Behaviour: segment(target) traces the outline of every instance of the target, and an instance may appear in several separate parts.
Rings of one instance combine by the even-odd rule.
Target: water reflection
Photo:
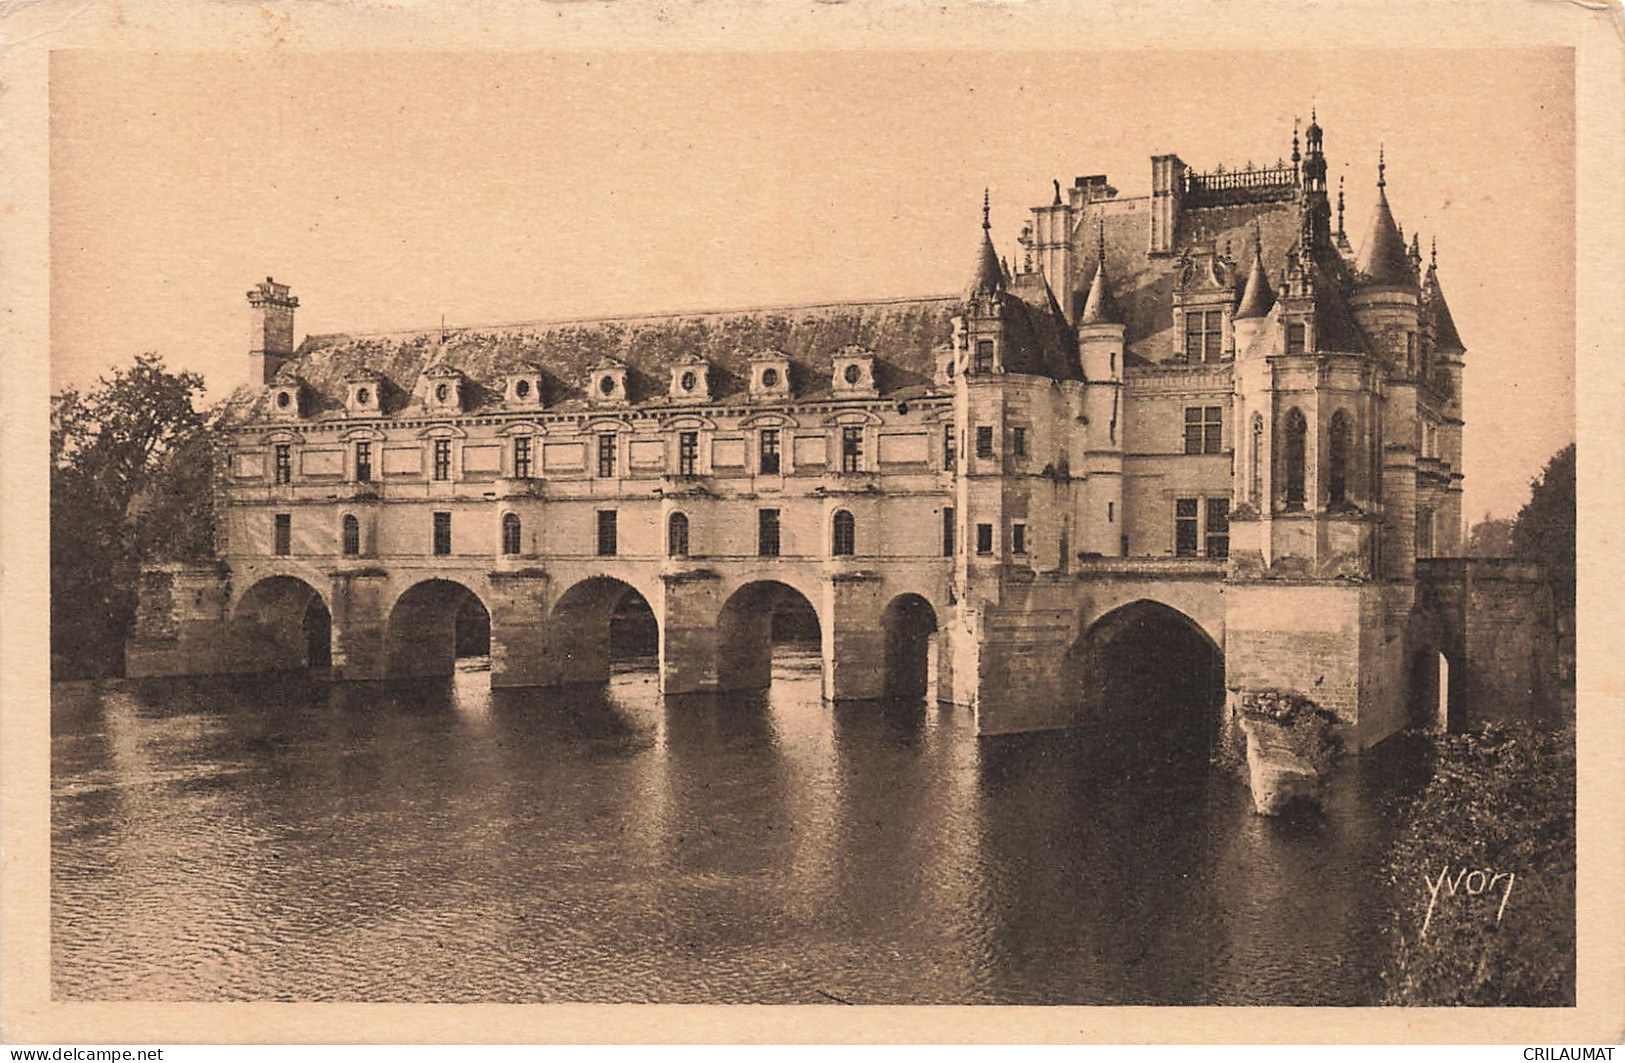
[[[1043,734],[976,739],[968,714],[918,700],[830,705],[821,702],[816,651],[780,652],[769,690],[718,697],[660,698],[648,662],[619,667],[607,687],[493,692],[480,670],[402,685],[322,683],[288,678],[58,686],[53,705],[53,972],[57,996],[75,999],[736,1002],[1351,1003],[1375,998],[1377,860],[1389,829],[1371,810],[1403,772],[1363,767],[1338,784],[1327,816],[1298,824],[1253,817],[1242,786],[1152,735]]]

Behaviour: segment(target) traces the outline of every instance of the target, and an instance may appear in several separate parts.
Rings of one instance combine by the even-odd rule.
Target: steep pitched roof
[[[380,373],[379,396],[386,414],[405,408],[420,374],[430,365],[442,364],[463,372],[465,408],[474,411],[501,403],[505,374],[535,367],[542,372],[548,412],[587,409],[583,386],[588,366],[610,357],[628,366],[628,388],[634,407],[666,406],[670,367],[693,354],[712,364],[712,398],[723,402],[748,391],[748,359],[763,350],[777,349],[788,355],[797,399],[829,395],[834,353],[851,344],[876,353],[876,383],[882,395],[911,395],[928,391],[935,376],[936,350],[949,335],[960,300],[944,297],[775,307],[730,311],[531,323],[441,331],[433,329],[366,335],[337,334],[306,337],[292,361],[310,392],[309,411],[315,417],[343,415],[346,376],[364,368]]]
[[[1013,280],[1010,292],[1002,297],[1007,331],[1004,358],[1005,371],[1044,376],[1058,380],[1081,379],[1081,365],[1077,356],[1076,337],[1045,279],[1040,274],[1025,274]]]

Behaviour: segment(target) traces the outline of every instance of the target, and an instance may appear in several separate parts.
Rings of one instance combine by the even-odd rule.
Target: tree
[[[120,670],[123,644],[133,622],[140,564],[157,557],[196,557],[199,537],[210,530],[212,461],[204,417],[195,404],[205,385],[199,373],[169,371],[157,354],[148,352],[86,391],[71,388],[53,397],[51,416],[51,507],[52,661],[54,677],[111,674]]]
[[[1467,556],[1482,558],[1510,558],[1513,553],[1512,541],[1514,521],[1508,519],[1492,518],[1487,511],[1484,518],[1472,526],[1466,551]]]
[[[1539,478],[1532,482],[1530,499],[1519,512],[1513,530],[1513,550],[1516,557],[1541,562],[1545,567],[1558,606],[1571,612],[1575,607],[1576,546],[1576,446],[1570,443],[1551,458]]]

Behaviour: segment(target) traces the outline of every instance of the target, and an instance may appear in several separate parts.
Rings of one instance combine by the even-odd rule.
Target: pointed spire
[[[990,202],[988,193],[985,188],[982,225],[983,233],[972,278],[965,290],[964,297],[967,301],[977,296],[988,295],[1006,289],[1004,271],[991,239],[990,228]]]
[[[1108,324],[1122,324],[1121,320],[1106,277],[1106,269],[1103,218],[1097,222],[1097,265],[1079,322],[1083,325]]]
[[[1240,303],[1234,316],[1238,320],[1266,317],[1274,305],[1275,294],[1262,261],[1261,231],[1255,224],[1255,253]]]
[[[1368,234],[1356,258],[1356,269],[1367,283],[1398,286],[1414,284],[1416,280],[1401,230],[1396,223],[1386,197],[1385,188],[1385,161],[1379,153],[1378,200]]]
[[[1300,163],[1301,159],[1299,137],[1299,119],[1295,116],[1294,121],[1292,143],[1292,151],[1291,160],[1295,168]]]
[[[1339,182],[1339,189],[1337,203],[1337,236],[1341,239],[1345,238],[1344,221],[1344,177],[1340,173]]]
[[[1438,279],[1436,237],[1433,242],[1431,259],[1426,276],[1424,296],[1424,305],[1432,325],[1434,349],[1442,352],[1465,353],[1465,347],[1461,340]]]
[[[1385,189],[1385,145],[1379,143],[1379,154],[1378,177],[1377,187],[1380,189]]]

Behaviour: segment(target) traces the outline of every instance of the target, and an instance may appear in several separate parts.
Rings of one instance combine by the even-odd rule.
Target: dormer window
[[[461,372],[455,368],[442,363],[429,367],[425,372],[427,386],[425,394],[425,403],[431,410],[439,412],[460,412],[462,408],[462,390],[463,378]]]
[[[1186,309],[1185,314],[1185,354],[1187,363],[1219,362],[1223,356],[1224,336],[1224,312],[1220,309]]]
[[[694,357],[682,360],[673,366],[670,384],[670,396],[673,401],[682,402],[709,401],[710,367],[703,359]]]
[[[788,356],[778,351],[766,351],[751,358],[750,363],[749,389],[752,400],[785,401],[790,398],[790,369]]]
[[[542,378],[540,368],[529,363],[517,366],[506,375],[505,402],[510,406],[538,408],[542,407]]]
[[[285,370],[277,376],[271,387],[270,401],[272,419],[285,421],[299,419],[302,414],[302,382],[290,372]]]
[[[627,403],[626,378],[627,369],[625,365],[614,359],[606,358],[597,363],[591,368],[587,388],[589,399],[597,405],[611,405]]]
[[[350,414],[377,415],[380,411],[380,387],[382,380],[378,374],[370,370],[363,369],[352,373],[344,377],[347,390],[346,409]]]
[[[838,397],[873,396],[876,392],[873,375],[874,354],[859,347],[851,346],[844,349],[834,357],[833,390]]]

